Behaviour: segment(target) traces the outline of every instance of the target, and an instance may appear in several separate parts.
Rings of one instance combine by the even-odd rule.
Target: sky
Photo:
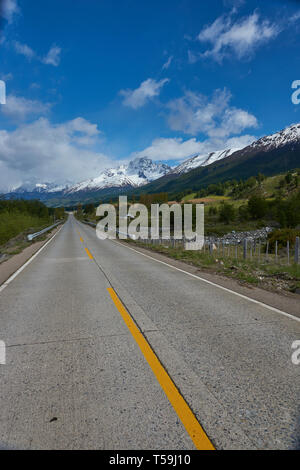
[[[194,155],[229,148],[242,148],[258,138],[300,121],[300,106],[292,103],[292,82],[300,79],[300,1],[284,0],[211,0],[207,2],[194,0],[52,0],[0,0],[0,79],[6,84],[6,104],[0,104],[0,193],[23,184],[49,182],[64,184],[97,177],[104,168],[115,167],[134,158],[145,156],[173,166]]]

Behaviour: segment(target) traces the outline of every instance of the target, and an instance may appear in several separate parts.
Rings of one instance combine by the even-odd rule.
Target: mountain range
[[[150,158],[146,157],[137,158],[116,168],[106,169],[95,178],[73,184],[58,186],[52,183],[40,183],[33,185],[23,185],[10,191],[5,197],[22,197],[30,199],[35,198],[45,201],[48,205],[69,204],[80,202],[90,202],[115,196],[121,193],[138,194],[145,192],[165,192],[174,193],[188,188],[198,190],[210,184],[225,181],[229,179],[244,179],[259,173],[270,175],[300,167],[300,124],[294,124],[276,133],[260,138],[244,148],[218,150],[205,155],[195,155],[173,168],[165,164],[153,162]]]

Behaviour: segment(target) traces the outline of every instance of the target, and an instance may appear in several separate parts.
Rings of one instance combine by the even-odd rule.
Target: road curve
[[[6,365],[0,365],[0,448],[11,449],[193,449],[210,444],[218,449],[300,449],[299,397],[300,367],[291,362],[292,342],[300,337],[300,323],[264,307],[145,257],[114,241],[98,241],[94,229],[78,222],[72,216],[53,239],[0,294],[0,339],[6,343]]]

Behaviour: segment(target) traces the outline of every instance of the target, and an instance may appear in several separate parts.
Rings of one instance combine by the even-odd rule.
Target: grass
[[[21,233],[30,229],[32,232],[41,230],[42,228],[46,227],[52,223],[52,219],[48,217],[42,218],[25,213],[17,212],[2,212],[0,215],[0,246],[4,244]]]

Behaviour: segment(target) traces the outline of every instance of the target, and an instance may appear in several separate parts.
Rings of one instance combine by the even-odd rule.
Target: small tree
[[[80,217],[82,216],[82,206],[83,205],[79,204],[77,206],[77,216]]]
[[[267,210],[267,202],[262,197],[257,195],[252,195],[254,196],[251,196],[248,202],[248,210],[252,218],[257,219],[263,218],[266,214]]]
[[[223,203],[221,206],[219,214],[219,217],[220,221],[225,223],[228,224],[233,221],[235,220],[236,215],[236,211],[233,205],[227,203]]]
[[[93,214],[95,209],[94,204],[90,203],[88,204],[86,204],[84,208],[85,215],[86,214]]]
[[[287,184],[290,184],[292,182],[293,176],[291,172],[288,172],[285,177],[285,180]]]

